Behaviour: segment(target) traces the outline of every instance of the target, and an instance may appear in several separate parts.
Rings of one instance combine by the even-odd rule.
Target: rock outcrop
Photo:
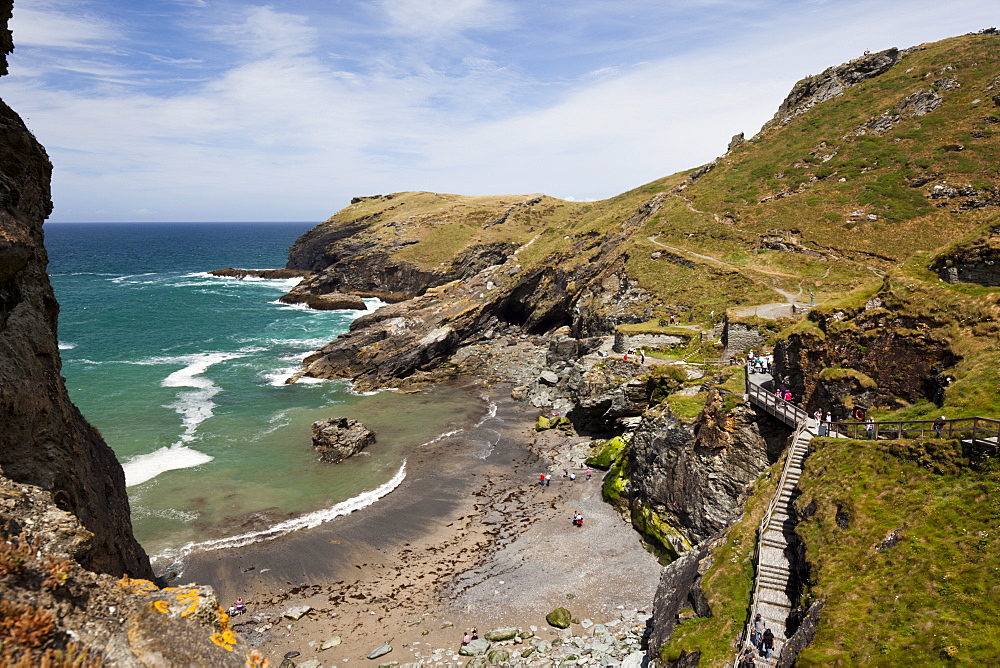
[[[628,489],[633,517],[638,512],[651,513],[677,530],[689,544],[696,544],[724,530],[742,511],[749,484],[780,456],[788,435],[787,429],[758,414],[732,394],[724,394],[715,387],[710,391],[706,408],[692,426],[682,424],[663,404],[646,412],[632,439],[627,466]],[[675,540],[676,553],[683,553],[684,547]]]
[[[818,409],[832,412],[834,419],[848,419],[854,407],[868,408],[875,405],[893,407],[928,399],[940,405],[949,382],[946,371],[960,360],[932,322],[923,321],[919,314],[899,312],[886,308],[882,298],[877,295],[859,309],[809,313],[809,321],[816,324],[816,329],[801,329],[776,344],[774,352],[777,384],[789,388],[809,414]]]
[[[306,303],[309,308],[317,310],[365,310],[366,306],[362,298],[356,295],[340,293],[327,293],[327,294],[312,296],[307,299]]]
[[[340,417],[333,417],[314,422],[312,426],[312,444],[322,462],[338,463],[356,454],[376,441],[375,434],[359,421]]]
[[[931,266],[941,279],[949,283],[974,283],[985,286],[994,287],[1000,286],[1000,228],[994,227],[984,235],[974,240],[962,244],[938,257]]]
[[[872,54],[866,54],[847,63],[829,68],[818,75],[807,77],[796,84],[781,105],[772,120],[765,124],[764,129],[774,125],[783,125],[807,111],[815,105],[840,95],[848,88],[884,73],[900,60],[900,52],[895,47]]]
[[[233,631],[211,588],[196,585],[161,589],[148,580],[97,573],[81,567],[78,562],[93,554],[92,532],[82,526],[76,516],[55,506],[53,495],[32,485],[16,483],[3,476],[0,472],[0,524],[5,538],[0,544],[0,613],[5,621],[0,634],[0,665],[222,666],[260,666],[260,660]],[[86,657],[91,663],[71,663],[72,657]]]

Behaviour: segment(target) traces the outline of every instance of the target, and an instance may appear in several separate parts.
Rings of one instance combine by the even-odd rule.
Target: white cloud
[[[497,30],[509,26],[516,13],[513,3],[497,0],[381,0],[380,6],[388,22],[388,29],[393,32],[423,39],[440,39],[470,30],[479,29]]]
[[[35,46],[56,49],[69,49],[106,50],[109,44],[119,38],[119,31],[114,24],[104,19],[61,11],[49,3],[41,2],[33,6],[25,6],[19,3],[15,5],[12,19],[10,26],[16,36],[15,42],[19,46]]]
[[[316,30],[310,26],[307,16],[298,15],[276,11],[270,6],[245,7],[241,20],[233,24],[216,27],[213,31],[217,39],[242,49],[253,57],[276,56],[293,56],[311,52],[317,47],[317,39]]]

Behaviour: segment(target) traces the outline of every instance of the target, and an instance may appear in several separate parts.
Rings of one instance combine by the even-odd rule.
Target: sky
[[[322,221],[349,203],[352,196],[419,190],[476,195],[538,193],[574,200],[604,199],[677,171],[699,166],[722,154],[733,134],[753,135],[769,119],[797,80],[871,51],[930,42],[1000,24],[1000,6],[980,0],[766,0],[277,0],[269,4],[220,0],[15,0],[10,74],[0,80],[0,97],[23,117],[53,161],[53,222],[179,221]]]

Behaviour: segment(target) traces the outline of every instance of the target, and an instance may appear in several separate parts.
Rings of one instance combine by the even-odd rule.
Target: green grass
[[[797,532],[803,537],[812,571],[811,597],[826,601],[813,644],[798,657],[798,666],[857,665],[992,665],[1000,645],[1000,626],[995,622],[1000,611],[1000,547],[996,533],[1000,518],[1000,475],[995,465],[978,471],[968,466],[957,444],[938,441],[876,444],[835,439],[816,439],[799,486],[803,492],[796,505],[801,509],[815,507],[815,513],[798,525]],[[900,529],[900,543],[888,549],[876,549],[890,533]],[[835,521],[838,508],[850,518],[847,529],[841,529]]]
[[[777,479],[780,475],[780,463],[769,469],[752,487],[742,516],[727,530],[724,543],[713,552],[712,566],[703,574],[702,589],[712,610],[712,617],[688,619],[677,626],[669,641],[659,651],[659,656],[664,662],[674,660],[683,652],[702,651],[699,666],[722,666],[736,655],[735,645],[746,622],[754,575],[752,557],[755,549],[757,528],[775,490]]]

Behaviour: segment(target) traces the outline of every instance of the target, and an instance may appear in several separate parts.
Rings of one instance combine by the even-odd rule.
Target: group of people
[[[750,350],[748,354],[748,361],[751,373],[770,374],[773,366],[773,355],[755,355],[753,350]]]
[[[793,401],[793,393],[788,388],[782,387],[775,391],[775,396],[785,401],[789,402]]]
[[[477,629],[475,627],[468,631],[464,634],[461,645],[465,646],[469,644],[474,640],[476,640],[479,638]]]
[[[238,598],[234,605],[230,606],[227,612],[228,612],[229,616],[241,615],[245,613],[245,604],[242,598]]]
[[[539,487],[547,487],[551,485],[552,475],[551,473],[539,473],[538,481]],[[577,478],[576,472],[572,472],[565,468],[564,470],[562,478],[567,479],[571,482],[575,482]],[[585,478],[588,482],[591,479],[593,474],[592,469],[588,468],[584,471]]]
[[[738,664],[738,668],[751,668],[755,665],[754,658],[754,647],[759,653],[759,655],[766,659],[770,659],[774,646],[774,636],[772,631],[766,625],[761,615],[757,613],[752,624],[750,642],[753,648],[746,648],[740,658]]]
[[[575,527],[580,528],[583,526],[583,522],[584,518],[578,511],[574,511],[572,517],[572,523]]]

